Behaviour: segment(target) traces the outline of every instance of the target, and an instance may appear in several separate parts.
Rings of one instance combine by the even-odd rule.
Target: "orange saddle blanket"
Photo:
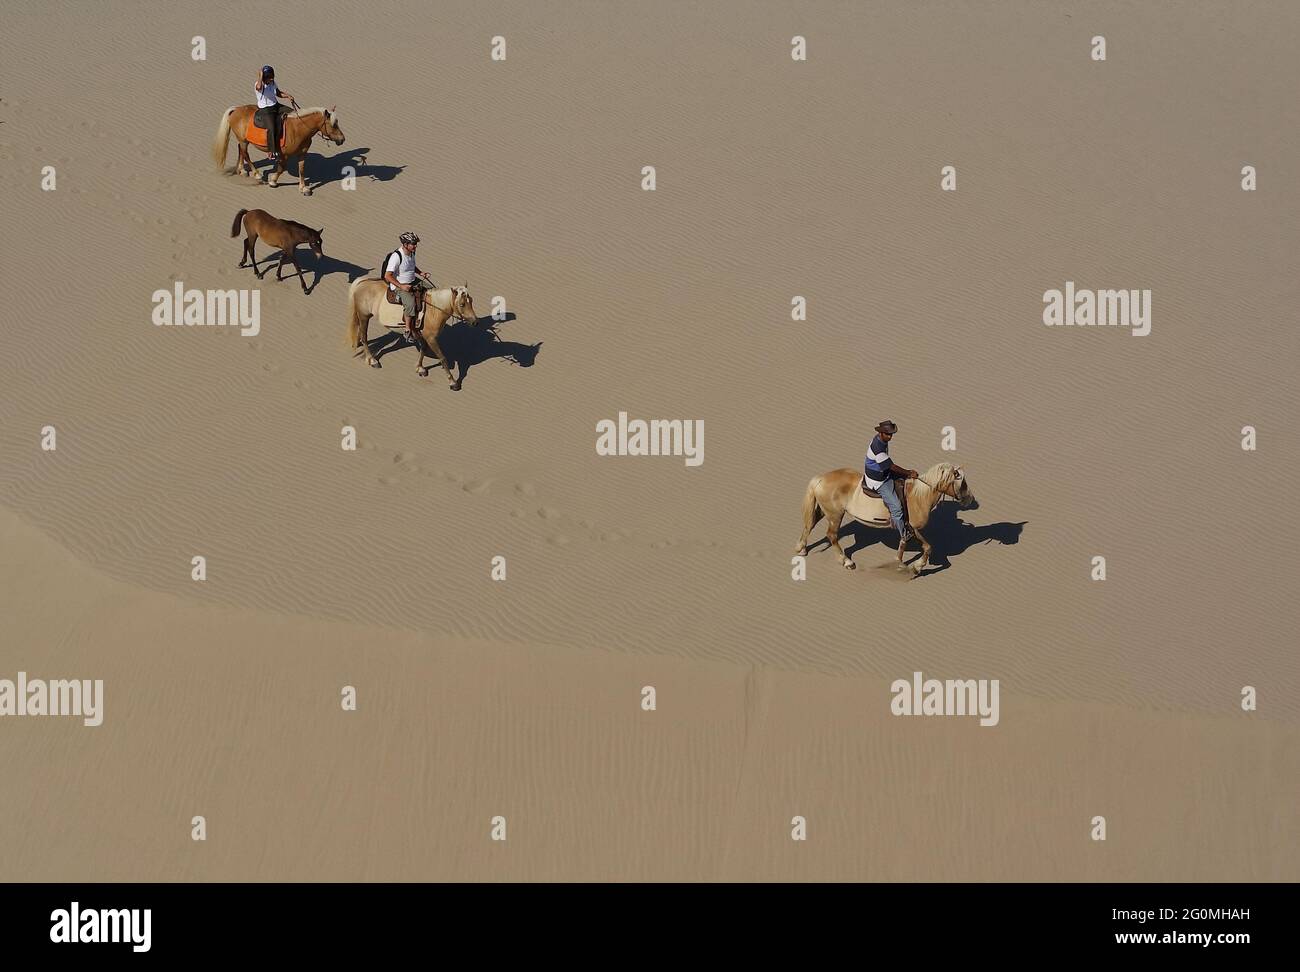
[[[264,151],[267,150],[268,141],[266,129],[257,126],[255,122],[250,120],[246,133],[246,139],[252,145]],[[280,148],[283,149],[286,135],[284,119],[280,121]]]

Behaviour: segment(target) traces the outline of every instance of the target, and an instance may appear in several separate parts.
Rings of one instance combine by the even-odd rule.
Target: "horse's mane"
[[[956,475],[956,467],[950,462],[941,462],[936,464],[922,474],[918,481],[923,488],[932,483],[932,486],[940,491],[951,487]],[[924,480],[929,482],[920,482]]]
[[[319,113],[323,115],[329,120],[337,122],[337,111],[331,115],[330,111],[326,108],[317,106],[318,107],[302,108],[300,112],[304,115]]]
[[[282,222],[306,231],[310,233],[315,234],[317,231],[313,228],[297,221],[287,219],[283,219]]]

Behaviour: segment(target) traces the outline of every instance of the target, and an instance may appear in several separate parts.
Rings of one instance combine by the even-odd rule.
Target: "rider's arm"
[[[401,283],[397,279],[393,272],[387,270],[383,277],[384,281],[393,285],[398,289],[404,291],[408,291],[411,289],[410,285]]]
[[[277,89],[278,97],[292,101],[294,97],[289,93],[281,89]]]

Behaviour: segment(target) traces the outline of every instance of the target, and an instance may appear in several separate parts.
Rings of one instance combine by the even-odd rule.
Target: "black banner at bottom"
[[[132,960],[241,957],[366,958],[433,945],[496,960],[510,954],[579,956],[612,946],[605,959],[647,951],[656,955],[725,955],[765,954],[782,945],[865,956],[966,954],[967,958],[1105,951],[1183,956],[1195,951],[1230,959],[1242,948],[1285,944],[1284,923],[1295,888],[1282,884],[1037,884],[767,885],[127,884],[28,884],[1,886],[0,928],[7,957],[37,952],[81,960],[103,956]]]

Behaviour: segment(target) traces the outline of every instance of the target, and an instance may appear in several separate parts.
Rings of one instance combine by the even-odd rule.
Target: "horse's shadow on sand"
[[[500,322],[492,318],[479,318],[477,322],[461,322],[445,325],[437,338],[440,348],[457,370],[457,381],[463,381],[472,367],[493,359],[502,359],[513,365],[528,368],[534,366],[542,343],[528,344],[502,339],[496,330],[500,324],[516,320],[516,315],[508,312]],[[398,330],[389,332],[369,342],[371,353],[378,359],[388,352],[409,346],[404,334]]]
[[[929,576],[952,567],[950,557],[959,556],[972,546],[993,543],[1012,546],[1018,542],[1027,521],[974,525],[960,520],[958,503],[944,501],[935,508],[923,533],[932,546],[931,563],[918,576]],[[874,528],[845,517],[840,530],[841,543],[851,561],[857,552],[879,542],[894,557],[897,551],[897,533],[892,529]],[[910,563],[920,556],[920,544],[913,538],[907,551],[917,550],[915,555],[905,561]],[[829,543],[824,536],[817,542],[809,544],[809,550]]]
[[[330,155],[308,152],[304,169],[304,175],[309,188],[313,189],[341,181],[349,174],[343,171],[350,166],[356,179],[383,182],[391,181],[404,171],[405,166],[375,165],[368,162],[369,147],[360,147]],[[253,164],[259,179],[264,182],[269,173],[274,171],[274,164],[269,159],[263,158]],[[290,177],[280,183],[281,187],[295,184],[297,177],[297,167],[295,162],[285,169],[284,177]]]
[[[302,268],[302,274],[304,281],[310,277],[311,281],[305,292],[308,296],[313,292],[323,278],[338,273],[346,273],[349,283],[368,274],[371,269],[325,255],[318,259],[311,251],[299,251],[296,256]],[[258,270],[265,271],[261,279],[265,282],[275,282],[275,273],[279,258],[279,251],[275,250],[268,256],[259,258]],[[285,262],[281,283],[297,282],[299,275],[291,263]]]

